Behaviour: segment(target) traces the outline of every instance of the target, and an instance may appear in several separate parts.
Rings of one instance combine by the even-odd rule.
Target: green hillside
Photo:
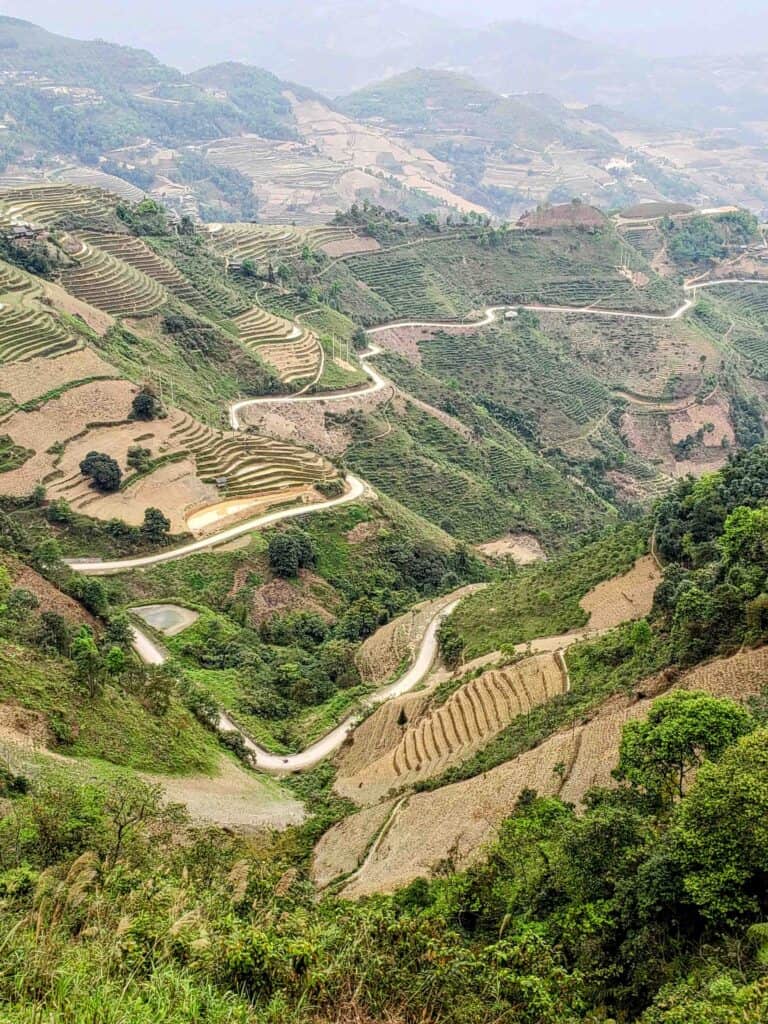
[[[639,253],[629,248],[610,227],[593,231],[553,230],[544,234],[500,229],[478,230],[470,227],[441,234],[427,234],[410,238],[408,245],[393,245],[377,253],[365,253],[333,266],[323,277],[324,283],[337,282],[339,297],[345,309],[368,325],[396,318],[462,320],[490,305],[540,304],[576,306],[594,305],[610,309],[668,313],[681,303],[681,293],[674,284],[657,276]],[[640,285],[618,270],[627,260],[631,268],[643,275],[644,284]]]

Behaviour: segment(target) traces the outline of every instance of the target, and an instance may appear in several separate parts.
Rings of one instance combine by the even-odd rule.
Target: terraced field
[[[140,202],[145,196],[145,191],[124,179],[104,172],[95,168],[85,167],[71,167],[55,173],[52,177],[59,182],[77,186],[96,188],[109,193],[113,193],[121,199],[130,203]]]
[[[313,333],[272,314],[260,307],[254,307],[233,319],[238,329],[241,344],[248,350],[258,354],[264,360],[274,366],[283,382],[288,384],[314,376],[320,366],[321,352],[319,342]]]
[[[67,220],[71,216],[87,218],[89,222],[98,224],[109,220],[117,202],[117,196],[96,188],[51,184],[41,184],[0,190],[0,224],[27,222],[48,226],[53,226]]]
[[[108,252],[81,239],[81,248],[72,256],[77,265],[62,272],[62,282],[65,288],[78,298],[110,314],[138,317],[150,316],[168,301],[168,292],[163,284]]]
[[[719,300],[725,300],[729,308],[741,313],[746,316],[768,322],[768,286],[761,284],[735,283],[718,285],[707,289],[707,294]]]
[[[127,234],[111,233],[84,232],[79,235],[91,249],[98,249],[123,262],[161,285],[178,298],[197,309],[208,310],[210,305],[206,298],[197,291],[175,266],[153,251],[142,239]]]
[[[699,390],[706,376],[717,372],[722,355],[710,338],[688,320],[666,322],[602,317],[589,318],[579,314],[563,313],[539,313],[538,317],[545,333],[570,357],[578,361],[583,372],[598,378],[607,386],[651,398],[669,398],[693,395]]]
[[[79,343],[37,300],[41,292],[40,285],[32,278],[0,260],[0,363],[5,364],[27,361],[37,357],[52,357],[76,349]]]
[[[591,786],[610,786],[622,727],[628,720],[642,718],[648,713],[660,683],[652,679],[639,688],[647,695],[634,701],[621,694],[607,700],[589,721],[555,734],[539,746],[488,772],[459,783],[410,797],[392,820],[386,835],[343,892],[352,899],[373,892],[390,891],[420,876],[430,877],[449,856],[459,868],[475,860],[525,788],[535,789],[540,795],[556,795],[577,805]],[[759,693],[768,667],[768,648],[763,647],[697,667],[681,677],[675,688],[696,690],[743,701]],[[337,862],[349,863],[346,837],[355,827],[355,821],[372,817],[366,809],[333,829],[324,835],[315,853],[314,874],[320,885],[332,879]],[[358,844],[363,856],[377,830],[375,821],[369,822]]]
[[[215,484],[223,498],[241,497],[314,483],[337,475],[334,468],[319,455],[270,438],[244,434],[226,435],[211,429],[186,416],[169,438],[173,446],[188,451],[195,457],[198,475],[204,483]]]
[[[664,239],[657,226],[650,224],[622,228],[620,232],[622,237],[649,261],[660,252],[664,244]]]
[[[232,167],[251,178],[257,183],[262,182],[310,190],[329,188],[337,181],[343,170],[338,164],[320,156],[309,147],[293,143],[284,143],[280,145],[255,137],[244,136],[235,138],[223,139],[209,147],[206,154],[213,162]]]
[[[0,311],[0,362],[4,363],[25,361],[37,357],[50,357],[70,351],[77,347],[77,341],[49,314],[43,310],[19,306],[14,307],[5,305]]]
[[[325,245],[355,239],[354,233],[349,228],[324,225],[306,228],[246,223],[212,225],[209,230],[211,240],[216,249],[234,262],[250,260],[260,268],[265,268],[269,263],[297,257],[305,246],[317,251]]]
[[[565,678],[557,655],[547,653],[528,658],[505,668],[490,670],[458,688],[443,705],[427,710],[404,728],[399,742],[382,756],[359,772],[345,777],[342,768],[336,788],[341,794],[358,801],[367,801],[385,794],[393,787],[408,785],[436,775],[451,765],[463,761],[480,748],[518,716],[564,692]]]

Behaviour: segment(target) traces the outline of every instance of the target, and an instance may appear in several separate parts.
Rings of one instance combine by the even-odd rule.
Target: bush
[[[300,529],[293,529],[276,534],[270,539],[268,551],[270,567],[275,574],[285,578],[297,577],[300,568],[307,568],[315,565],[316,555],[314,544],[310,536]]]
[[[149,421],[163,416],[163,408],[154,390],[151,385],[145,384],[139,392],[134,397],[132,402],[131,417],[133,419],[144,421]]]

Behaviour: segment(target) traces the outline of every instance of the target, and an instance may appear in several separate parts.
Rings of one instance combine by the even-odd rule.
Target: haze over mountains
[[[468,32],[433,16],[358,5],[346,20],[335,3],[318,24],[298,17],[299,7],[283,6],[260,24],[258,37],[243,28],[238,45],[227,41],[233,26],[222,19],[220,32],[206,39],[206,54],[253,55],[264,67],[228,59],[185,74],[145,51],[105,42],[74,40],[10,17],[0,20],[0,95],[6,116],[0,143],[5,174],[26,179],[71,173],[72,162],[118,175],[198,219],[318,222],[363,198],[414,215],[441,209],[513,218],[537,203],[577,198],[608,209],[646,200],[690,201],[705,207],[741,203],[760,213],[768,204],[766,161],[768,123],[762,120],[768,70],[765,57],[652,61],[534,25],[508,23]],[[355,82],[389,76],[331,100],[326,97]],[[276,46],[278,35],[291,45]]]
[[[261,65],[278,75],[300,81],[332,96],[415,66],[438,67],[469,72],[499,91],[546,90],[563,99],[607,102],[613,99],[649,113],[659,113],[657,86],[668,90],[664,100],[705,111],[731,92],[733,85],[719,81],[734,74],[733,63],[717,56],[768,53],[768,31],[757,4],[744,0],[728,5],[681,3],[661,7],[609,4],[601,0],[575,6],[556,0],[540,5],[491,3],[470,11],[450,0],[423,0],[416,4],[339,0],[316,5],[294,0],[276,6],[232,0],[215,7],[195,3],[186,6],[183,19],[144,0],[125,9],[74,3],[61,10],[49,1],[6,3],[5,13],[35,20],[83,39],[98,36],[148,48],[170,63],[187,70],[228,59]],[[741,68],[739,74],[766,74],[763,60],[752,70]]]

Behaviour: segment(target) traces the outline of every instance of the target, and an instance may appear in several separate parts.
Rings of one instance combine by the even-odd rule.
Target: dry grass
[[[481,776],[434,791],[413,796],[401,809],[377,852],[343,892],[350,898],[373,892],[389,891],[419,876],[429,876],[446,859],[460,867],[477,858],[505,816],[509,814],[524,787],[532,788],[542,795],[556,795],[578,804],[592,785],[612,785],[610,773],[615,764],[621,730],[625,721],[646,715],[656,693],[669,684],[657,676],[641,686],[642,698],[614,697],[607,701],[588,723],[558,733],[536,748]],[[768,646],[698,667],[680,678],[673,688],[702,690],[714,695],[743,700],[758,693],[768,672]],[[317,855],[329,864],[342,840],[334,828],[322,838]]]
[[[117,376],[115,369],[103,360],[91,348],[84,348],[54,357],[38,357],[25,362],[3,364],[0,368],[0,391],[9,393],[18,404],[24,403],[70,382],[97,376]]]
[[[351,768],[349,759],[342,764],[335,789],[340,794],[363,804],[380,798],[392,789],[412,784],[437,775],[452,765],[462,762],[484,746],[516,717],[564,692],[565,678],[558,659],[553,654],[543,654],[501,669],[491,669],[458,688],[445,703],[433,708],[401,704],[385,713],[383,708],[370,719],[369,735],[355,738],[355,747],[365,746],[369,752],[388,740],[386,751],[377,759],[360,766],[355,774],[346,777],[343,770]]]

